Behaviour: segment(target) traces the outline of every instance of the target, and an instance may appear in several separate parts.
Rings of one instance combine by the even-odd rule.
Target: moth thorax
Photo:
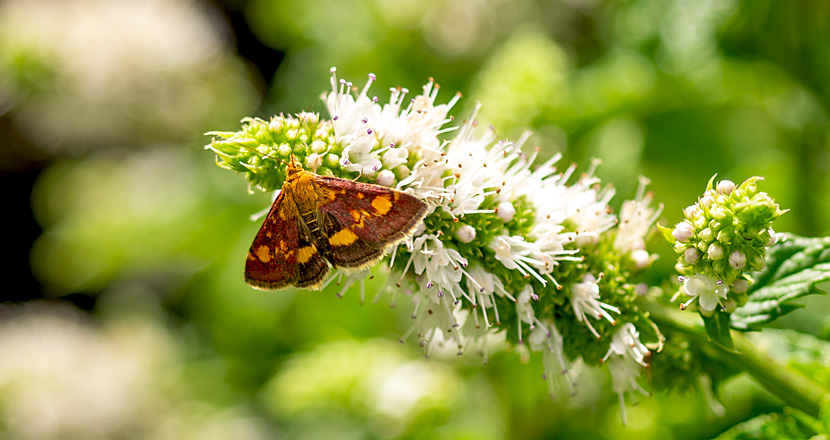
[[[300,173],[291,183],[291,195],[301,212],[302,213],[316,208],[317,200],[314,182],[314,177],[309,173]]]

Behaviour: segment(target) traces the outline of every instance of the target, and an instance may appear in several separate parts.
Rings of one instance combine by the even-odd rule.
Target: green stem
[[[746,372],[762,387],[782,400],[785,404],[799,409],[817,418],[822,401],[830,392],[822,386],[784,365],[760,351],[741,333],[732,332],[732,338],[735,344],[734,352],[710,340],[697,315],[673,309],[653,303],[643,303],[643,307],[650,312],[652,318],[659,326],[683,333],[699,344],[707,355],[714,357],[740,371]]]

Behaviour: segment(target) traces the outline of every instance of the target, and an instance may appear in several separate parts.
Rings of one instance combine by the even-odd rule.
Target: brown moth
[[[332,268],[359,270],[372,264],[383,256],[387,247],[397,244],[411,234],[426,214],[427,204],[411,195],[379,185],[363,183],[341,178],[323,176],[304,170],[293,154],[287,166],[287,176],[280,192],[255,238],[247,256],[245,272],[245,281],[256,289],[273,290],[291,286],[314,289],[320,289]]]

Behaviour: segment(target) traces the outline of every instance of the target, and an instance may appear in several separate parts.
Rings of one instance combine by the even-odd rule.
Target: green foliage
[[[771,414],[765,414],[739,424],[730,429],[716,438],[716,440],[774,440],[807,439],[818,433],[813,430],[814,426],[806,425],[798,418],[790,414],[784,414],[775,413]]]
[[[712,341],[728,349],[734,349],[734,345],[730,333],[730,314],[724,311],[719,310],[715,310],[711,316],[701,315],[707,333]]]
[[[808,238],[785,234],[777,244],[770,248],[766,268],[754,275],[756,282],[750,286],[748,300],[746,304],[735,311],[732,316],[731,327],[741,330],[755,330],[801,307],[792,301],[807,295],[824,294],[815,285],[830,278],[830,237]]]

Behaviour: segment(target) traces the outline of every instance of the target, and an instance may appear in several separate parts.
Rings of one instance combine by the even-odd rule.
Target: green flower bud
[[[728,309],[739,306],[746,301],[747,280],[743,278],[746,271],[756,271],[765,267],[766,248],[775,242],[775,233],[770,227],[772,222],[785,212],[766,193],[758,191],[757,184],[761,177],[753,177],[738,185],[726,179],[713,186],[714,176],[697,203],[684,209],[685,221],[677,225],[673,231],[667,229],[664,233],[678,255],[678,269],[685,275],[705,275],[708,284],[716,282],[733,287],[721,303]]]
[[[245,118],[239,132],[208,132],[214,139],[205,148],[215,151],[218,166],[245,174],[251,185],[267,191],[279,189],[285,180],[286,166],[292,155],[311,170],[321,174],[342,177],[345,172],[339,164],[342,147],[334,143],[333,128],[329,121],[321,121],[316,113],[302,113],[294,117],[281,115],[273,117],[269,122],[258,118]]]

